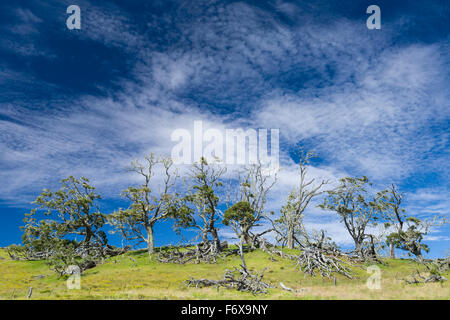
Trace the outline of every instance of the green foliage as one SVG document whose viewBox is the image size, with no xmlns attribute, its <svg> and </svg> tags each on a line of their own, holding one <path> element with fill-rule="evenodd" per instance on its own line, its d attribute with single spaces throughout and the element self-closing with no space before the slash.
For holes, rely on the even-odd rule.
<svg viewBox="0 0 450 320">
<path fill-rule="evenodd" d="M 397 189 L 395 185 L 393 185 L 389 188 L 379 193 L 384 214 L 385 228 L 393 227 L 395 231 L 391 232 L 386 238 L 386 242 L 388 245 L 392 245 L 396 248 L 407 251 L 410 255 L 414 255 L 420 260 L 422 260 L 422 251 L 429 252 L 429 248 L 426 244 L 422 243 L 423 237 L 428 233 L 430 226 L 445 222 L 437 216 L 430 220 L 422 220 L 414 216 L 408 216 L 405 209 L 401 207 L 403 196 Z"/>
<path fill-rule="evenodd" d="M 102 248 L 107 245 L 107 238 L 102 228 L 105 222 L 105 215 L 100 212 L 96 203 L 101 197 L 94 192 L 95 188 L 89 184 L 89 180 L 83 177 L 79 180 L 71 176 L 61 181 L 62 187 L 55 192 L 45 189 L 33 202 L 38 205 L 38 209 L 34 209 L 23 219 L 26 224 L 23 228 L 23 247 L 22 252 L 24 257 L 28 259 L 48 259 L 48 264 L 56 271 L 60 273 L 68 266 L 76 261 L 92 258 L 93 251 L 96 257 L 103 252 Z M 39 209 L 44 211 L 44 219 L 38 220 Z M 81 241 L 77 240 L 78 235 L 82 237 Z"/>
<path fill-rule="evenodd" d="M 29 256 L 28 253 L 27 248 L 24 246 L 17 245 L 13 244 L 5 248 L 7 252 L 11 259 L 16 260 L 27 260 Z"/>
<path fill-rule="evenodd" d="M 53 254 L 55 245 L 65 235 L 59 230 L 63 229 L 57 222 L 49 219 L 38 221 L 34 217 L 30 217 L 26 219 L 27 225 L 23 228 L 24 232 L 22 236 L 22 240 L 26 254 L 26 259 L 47 258 Z"/>
<path fill-rule="evenodd" d="M 173 228 L 178 235 L 180 235 L 183 229 L 194 227 L 195 225 L 194 209 L 183 203 L 183 199 L 180 199 L 168 209 L 169 211 L 169 215 L 168 217 L 174 220 Z"/>
<path fill-rule="evenodd" d="M 442 275 L 440 271 L 439 270 L 438 266 L 435 264 L 433 264 L 429 269 L 430 274 L 433 275 L 440 276 Z"/>
<path fill-rule="evenodd" d="M 171 170 L 173 163 L 171 159 L 162 157 L 157 158 L 154 154 L 151 154 L 145 158 L 146 161 L 145 166 L 138 161 L 132 162 L 130 170 L 140 175 L 143 181 L 142 185 L 136 186 L 131 186 L 122 192 L 122 196 L 130 201 L 130 206 L 126 209 L 120 209 L 108 216 L 108 220 L 111 225 L 115 227 L 114 233 L 120 233 L 123 238 L 136 244 L 146 242 L 149 254 L 153 253 L 154 246 L 153 231 L 154 226 L 158 221 L 167 219 L 176 216 L 174 208 L 179 195 L 170 192 L 175 183 L 178 176 L 176 171 Z M 153 191 L 151 185 L 154 174 L 158 167 L 162 167 L 165 175 L 163 191 L 159 193 Z"/>
<path fill-rule="evenodd" d="M 280 210 L 280 214 L 279 218 L 273 221 L 275 228 L 283 240 L 288 242 L 288 247 L 292 249 L 294 246 L 293 237 L 298 237 L 302 236 L 304 232 L 303 219 L 304 215 L 303 212 L 306 207 L 300 207 L 301 203 L 304 199 L 299 199 L 298 194 L 296 190 L 292 190 L 289 194 L 285 205 L 282 206 Z"/>
<path fill-rule="evenodd" d="M 378 194 L 373 197 L 367 189 L 372 185 L 367 177 L 357 178 L 348 177 L 340 179 L 340 185 L 332 190 L 327 192 L 328 196 L 324 199 L 323 203 L 319 205 L 320 208 L 333 211 L 338 214 L 355 243 L 356 250 L 360 255 L 364 255 L 363 250 L 363 243 L 369 235 L 366 232 L 367 227 L 376 225 L 381 216 L 383 210 L 383 206 L 380 200 L 382 195 Z"/>
<path fill-rule="evenodd" d="M 84 177 L 78 180 L 71 176 L 61 181 L 63 187 L 54 192 L 46 189 L 37 197 L 34 203 L 38 205 L 40 209 L 47 210 L 43 213 L 48 219 L 45 221 L 36 222 L 35 216 L 38 210 L 33 210 L 26 215 L 25 222 L 27 223 L 24 236 L 33 239 L 40 238 L 43 242 L 45 239 L 62 238 L 69 236 L 80 236 L 84 237 L 82 242 L 87 243 L 98 240 L 105 241 L 105 233 L 101 230 L 106 220 L 104 214 L 99 211 L 95 201 L 102 198 L 94 192 L 95 188 L 89 184 L 89 180 Z"/>
<path fill-rule="evenodd" d="M 215 212 L 215 210 L 219 202 L 219 198 L 215 191 L 215 189 L 223 186 L 223 183 L 219 179 L 224 172 L 223 170 L 219 170 L 215 169 L 212 165 L 208 163 L 206 159 L 202 156 L 200 164 L 194 164 L 193 170 L 193 174 L 195 185 L 193 185 L 194 194 L 188 195 L 186 199 L 192 202 L 196 200 L 201 201 L 205 206 L 206 212 L 210 214 Z"/>
<path fill-rule="evenodd" d="M 46 263 L 49 267 L 60 275 L 64 274 L 69 266 L 74 265 L 80 266 L 82 258 L 76 254 L 77 244 L 76 242 L 67 240 L 62 240 L 55 243 L 53 248 L 54 252 L 50 257 L 46 259 Z M 84 270 L 81 267 L 80 270 Z"/>
<path fill-rule="evenodd" d="M 176 200 L 169 210 L 170 216 L 176 219 L 174 227 L 177 232 L 184 228 L 194 228 L 200 231 L 203 242 L 208 242 L 208 235 L 211 235 L 217 247 L 220 248 L 220 242 L 217 229 L 215 223 L 219 218 L 217 209 L 220 199 L 218 195 L 218 191 L 223 185 L 220 179 L 225 172 L 225 168 L 221 167 L 218 161 L 210 163 L 202 156 L 199 163 L 194 163 L 192 167 L 190 178 L 191 186 L 184 196 Z"/>
<path fill-rule="evenodd" d="M 393 232 L 387 236 L 387 244 L 393 244 L 396 248 L 407 251 L 412 254 L 418 257 L 422 256 L 422 250 L 429 253 L 429 248 L 426 244 L 422 243 L 423 237 L 426 233 L 426 231 L 421 229 L 423 225 L 421 220 L 416 218 L 409 217 L 406 221 L 407 221 L 408 225 L 406 230 L 398 230 L 397 232 Z"/>
<path fill-rule="evenodd" d="M 241 201 L 236 203 L 226 210 L 224 216 L 222 223 L 227 226 L 230 224 L 230 221 L 234 221 L 238 223 L 242 228 L 246 228 L 252 225 L 255 219 L 254 213 L 253 209 L 248 201 Z"/>
</svg>

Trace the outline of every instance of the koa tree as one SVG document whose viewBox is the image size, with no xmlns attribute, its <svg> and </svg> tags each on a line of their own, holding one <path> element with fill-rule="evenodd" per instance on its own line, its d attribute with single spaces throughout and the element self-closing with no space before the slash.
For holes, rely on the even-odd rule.
<svg viewBox="0 0 450 320">
<path fill-rule="evenodd" d="M 173 205 L 177 199 L 177 195 L 173 190 L 178 176 L 177 171 L 173 169 L 173 163 L 170 158 L 162 157 L 157 157 L 153 154 L 145 157 L 145 164 L 141 164 L 138 160 L 132 162 L 130 170 L 140 176 L 144 182 L 140 185 L 136 186 L 131 186 L 122 192 L 123 197 L 130 201 L 130 206 L 126 209 L 120 209 L 108 216 L 108 222 L 116 228 L 113 232 L 121 234 L 122 237 L 129 241 L 135 242 L 136 245 L 140 243 L 146 243 L 148 253 L 151 257 L 154 251 L 155 244 L 154 235 L 154 229 L 157 222 L 167 219 L 171 217 Z M 156 179 L 156 174 L 162 177 L 162 181 Z"/>
</svg>

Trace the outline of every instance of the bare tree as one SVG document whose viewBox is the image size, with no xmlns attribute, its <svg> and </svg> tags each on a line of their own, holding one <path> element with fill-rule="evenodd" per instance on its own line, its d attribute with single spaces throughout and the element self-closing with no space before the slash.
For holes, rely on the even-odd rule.
<svg viewBox="0 0 450 320">
<path fill-rule="evenodd" d="M 142 185 L 136 187 L 132 186 L 123 191 L 122 195 L 132 203 L 128 209 L 120 209 L 109 216 L 109 222 L 116 228 L 116 232 L 120 233 L 127 240 L 132 241 L 145 242 L 150 256 L 154 251 L 154 226 L 159 221 L 170 217 L 173 210 L 171 210 L 177 195 L 170 193 L 175 184 L 178 176 L 177 172 L 172 169 L 173 162 L 170 158 L 160 157 L 156 157 L 153 153 L 145 158 L 146 164 L 142 164 L 137 160 L 132 162 L 130 170 L 140 175 L 144 181 Z M 155 172 L 158 166 L 162 166 L 164 178 L 162 184 L 162 192 L 156 193 L 157 186 L 150 183 L 154 180 Z"/>
<path fill-rule="evenodd" d="M 274 222 L 274 226 L 281 241 L 287 243 L 287 247 L 291 249 L 295 247 L 295 242 L 300 243 L 300 241 L 297 236 L 304 232 L 302 222 L 305 211 L 313 198 L 323 193 L 321 189 L 329 182 L 324 180 L 316 184 L 314 178 L 308 178 L 307 172 L 310 159 L 314 156 L 312 152 L 305 152 L 300 149 L 300 157 L 298 166 L 299 170 L 299 182 L 298 187 L 294 188 L 289 194 L 286 205 L 283 206 L 280 212 L 281 213 L 280 218 Z"/>
</svg>

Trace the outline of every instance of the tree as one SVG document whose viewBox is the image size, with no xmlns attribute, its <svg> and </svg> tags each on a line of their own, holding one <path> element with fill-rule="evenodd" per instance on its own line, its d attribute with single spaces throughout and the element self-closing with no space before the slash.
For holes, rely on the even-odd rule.
<svg viewBox="0 0 450 320">
<path fill-rule="evenodd" d="M 255 215 L 254 211 L 249 202 L 245 201 L 241 201 L 236 203 L 230 207 L 225 211 L 224 217 L 222 223 L 227 226 L 231 226 L 235 232 L 242 243 L 252 244 L 253 243 L 249 233 L 250 228 L 254 225 L 255 221 Z"/>
<path fill-rule="evenodd" d="M 393 226 L 395 230 L 395 234 L 403 231 L 403 227 L 407 218 L 404 208 L 401 208 L 403 198 L 403 194 L 399 192 L 393 183 L 387 190 L 382 191 L 381 196 L 382 194 L 381 200 L 384 207 L 384 216 L 386 221 L 385 226 L 387 228 Z M 395 239 L 393 235 L 387 237 L 387 243 L 390 248 L 390 254 L 391 258 L 395 258 L 395 241 L 390 241 Z"/>
<path fill-rule="evenodd" d="M 147 244 L 147 248 L 150 258 L 154 250 L 154 227 L 157 222 L 171 217 L 172 212 L 171 209 L 178 195 L 171 193 L 178 176 L 177 172 L 172 169 L 173 162 L 170 158 L 160 157 L 156 157 L 153 153 L 145 157 L 146 163 L 142 164 L 137 160 L 132 162 L 130 170 L 140 175 L 144 181 L 142 185 L 138 186 L 131 186 L 122 192 L 123 196 L 131 202 L 129 209 L 121 209 L 108 216 L 109 223 L 117 229 L 113 232 L 118 232 L 126 239 L 130 241 L 137 241 L 138 244 L 143 242 Z M 162 191 L 158 193 L 154 191 L 158 186 L 151 184 L 158 167 L 162 167 L 163 173 Z"/>
<path fill-rule="evenodd" d="M 314 155 L 310 152 L 304 152 L 300 150 L 299 169 L 299 182 L 298 187 L 295 188 L 289 193 L 286 205 L 283 206 L 280 211 L 280 217 L 273 223 L 282 242 L 287 243 L 288 248 L 293 249 L 295 245 L 295 240 L 298 244 L 300 242 L 298 236 L 304 233 L 302 221 L 306 209 L 313 198 L 323 193 L 322 187 L 329 182 L 324 180 L 315 185 L 315 178 L 309 179 L 307 176 L 307 167 L 310 160 Z"/>
<path fill-rule="evenodd" d="M 95 188 L 89 184 L 89 180 L 83 176 L 78 180 L 71 176 L 66 179 L 61 180 L 62 188 L 57 191 L 53 192 L 45 188 L 39 197 L 33 202 L 38 204 L 40 209 L 46 209 L 45 216 L 54 218 L 53 226 L 58 237 L 62 237 L 70 235 L 80 236 L 84 237 L 80 244 L 88 244 L 94 240 L 105 240 L 106 236 L 101 229 L 105 222 L 105 215 L 99 211 L 96 201 L 102 198 L 94 192 Z M 31 222 L 37 210 L 32 210 L 26 219 L 27 222 Z"/>
<path fill-rule="evenodd" d="M 429 229 L 429 224 L 417 218 L 413 217 L 406 217 L 404 223 L 406 223 L 406 230 L 400 229 L 399 228 L 397 232 L 393 232 L 387 236 L 387 243 L 392 245 L 397 248 L 408 251 L 411 254 L 415 255 L 421 263 L 423 261 L 422 250 L 429 253 L 429 248 L 426 244 L 422 243 L 423 236 L 427 234 Z"/>
<path fill-rule="evenodd" d="M 215 224 L 220 217 L 218 207 L 220 198 L 217 193 L 217 189 L 223 186 L 221 179 L 227 168 L 220 166 L 219 160 L 209 163 L 203 156 L 199 162 L 194 162 L 190 176 L 190 181 L 192 184 L 184 197 L 179 201 L 172 208 L 173 215 L 176 219 L 175 229 L 178 230 L 181 228 L 193 228 L 198 229 L 201 237 L 203 245 L 209 243 L 208 236 L 211 235 L 215 247 L 217 251 L 221 251 L 221 246 L 217 228 Z"/>
<path fill-rule="evenodd" d="M 430 232 L 430 228 L 445 223 L 444 220 L 437 216 L 430 219 L 421 219 L 409 216 L 404 219 L 404 228 L 396 231 L 388 235 L 387 240 L 388 244 L 393 244 L 397 248 L 407 251 L 418 259 L 419 262 L 423 263 L 423 251 L 429 252 L 429 248 L 426 244 L 422 243 L 423 237 Z"/>
<path fill-rule="evenodd" d="M 268 217 L 265 211 L 265 206 L 269 192 L 276 182 L 278 176 L 265 173 L 261 163 L 257 163 L 245 168 L 243 175 L 239 174 L 239 189 L 237 193 L 236 199 L 232 199 L 232 191 L 228 192 L 228 208 L 225 212 L 222 223 L 232 228 L 235 232 L 238 238 L 243 240 L 247 245 L 251 245 L 254 248 L 258 246 L 259 238 L 264 234 L 274 229 L 268 229 L 258 234 L 254 234 L 250 231 L 255 227 L 261 226 L 260 222 Z M 231 188 L 236 188 L 234 184 Z M 237 202 L 232 204 L 233 200 Z"/>
<path fill-rule="evenodd" d="M 38 204 L 38 209 L 33 209 L 24 219 L 26 224 L 23 228 L 24 233 L 22 237 L 27 256 L 31 259 L 51 259 L 51 265 L 61 264 L 59 270 L 63 270 L 67 263 L 61 263 L 59 256 L 72 256 L 74 261 L 79 261 L 84 264 L 91 263 L 85 259 L 92 261 L 106 254 L 107 238 L 102 228 L 106 220 L 105 215 L 101 213 L 96 203 L 101 197 L 94 192 L 95 188 L 89 184 L 89 180 L 84 177 L 77 179 L 71 176 L 61 181 L 62 187 L 54 192 L 45 188 L 33 203 Z M 39 209 L 45 210 L 43 214 L 46 219 L 36 220 Z M 77 240 L 80 235 L 82 240 Z M 61 254 L 63 250 L 65 254 Z"/>
<path fill-rule="evenodd" d="M 359 178 L 348 177 L 340 179 L 340 185 L 334 189 L 327 192 L 328 194 L 323 203 L 319 205 L 320 208 L 336 212 L 340 217 L 350 235 L 354 241 L 355 245 L 355 251 L 360 257 L 364 257 L 363 243 L 366 239 L 371 237 L 366 232 L 368 226 L 375 225 L 380 216 L 382 206 L 380 203 L 380 193 L 372 197 L 366 189 L 367 185 L 372 186 L 366 176 Z"/>
<path fill-rule="evenodd" d="M 49 219 L 38 221 L 33 217 L 30 216 L 26 218 L 26 226 L 22 227 L 23 231 L 22 240 L 23 244 L 23 248 L 21 256 L 26 259 L 32 260 L 47 259 L 51 257 L 55 253 L 55 249 L 61 240 L 61 236 L 57 233 L 58 226 L 58 222 Z M 12 253 L 14 254 L 19 255 L 19 247 Z"/>
<path fill-rule="evenodd" d="M 386 239 L 386 243 L 390 246 L 391 257 L 395 259 L 394 248 L 404 250 L 413 255 L 421 262 L 423 261 L 422 252 L 429 252 L 429 248 L 426 244 L 422 243 L 424 236 L 429 233 L 431 227 L 441 225 L 446 221 L 437 215 L 430 219 L 421 219 L 417 217 L 408 216 L 405 209 L 401 207 L 403 198 L 403 194 L 399 192 L 396 186 L 393 184 L 388 188 L 380 193 L 381 197 L 380 199 L 384 210 L 385 227 L 386 229 L 391 227 L 395 230 L 389 234 Z"/>
</svg>

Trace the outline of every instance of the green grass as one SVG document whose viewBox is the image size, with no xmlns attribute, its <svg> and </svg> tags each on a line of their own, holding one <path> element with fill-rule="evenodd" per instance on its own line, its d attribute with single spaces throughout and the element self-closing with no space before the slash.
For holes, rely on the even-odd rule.
<svg viewBox="0 0 450 320">
<path fill-rule="evenodd" d="M 369 290 L 365 284 L 370 274 L 366 272 L 367 265 L 351 267 L 357 278 L 352 280 L 337 274 L 337 287 L 332 279 L 308 276 L 295 269 L 295 264 L 291 261 L 277 257 L 275 262 L 271 262 L 269 255 L 259 250 L 246 254 L 246 261 L 249 269 L 259 271 L 266 268 L 264 280 L 278 288 L 269 289 L 269 293 L 255 296 L 250 293 L 244 293 L 223 288 L 188 288 L 184 281 L 191 277 L 196 278 L 221 279 L 226 269 L 240 264 L 239 256 L 230 256 L 224 261 L 220 261 L 216 264 L 187 264 L 183 265 L 158 263 L 154 257 L 151 261 L 145 251 L 133 251 L 121 256 L 110 258 L 95 268 L 86 271 L 81 278 L 81 290 L 68 290 L 65 277 L 60 277 L 48 268 L 44 261 L 12 261 L 4 250 L 0 250 L 0 299 L 26 299 L 30 288 L 33 287 L 32 299 L 450 299 L 450 282 L 409 285 L 400 279 L 407 277 L 416 270 L 424 271 L 424 267 L 411 260 L 385 259 L 385 265 L 378 265 L 381 270 L 381 290 Z M 279 281 L 294 289 L 305 289 L 296 293 L 288 292 L 279 288 Z M 450 280 L 450 271 L 443 275 Z M 131 258 L 137 261 L 137 265 Z"/>
</svg>

